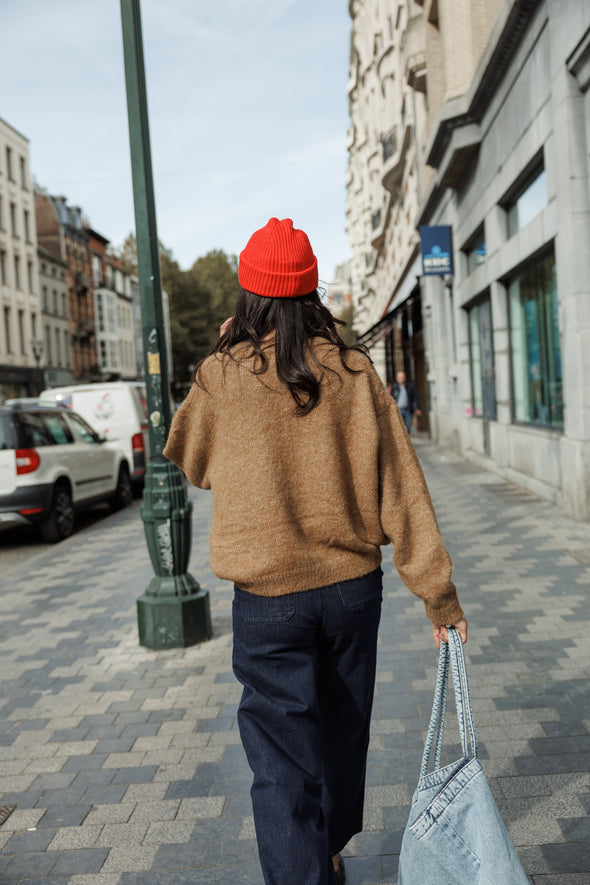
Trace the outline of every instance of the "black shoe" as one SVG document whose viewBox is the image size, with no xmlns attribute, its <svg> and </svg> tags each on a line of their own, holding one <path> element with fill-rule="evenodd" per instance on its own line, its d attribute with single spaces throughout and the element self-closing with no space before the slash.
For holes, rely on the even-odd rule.
<svg viewBox="0 0 590 885">
<path fill-rule="evenodd" d="M 338 867 L 335 871 L 337 885 L 344 885 L 346 879 L 346 875 L 343 858 L 342 858 L 341 854 L 337 854 L 338 863 Z"/>
</svg>

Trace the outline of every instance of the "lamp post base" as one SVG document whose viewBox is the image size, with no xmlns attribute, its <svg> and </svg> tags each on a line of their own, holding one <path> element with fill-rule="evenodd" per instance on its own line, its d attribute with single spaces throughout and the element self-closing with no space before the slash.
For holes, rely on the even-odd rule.
<svg viewBox="0 0 590 885">
<path fill-rule="evenodd" d="M 155 650 L 183 647 L 184 648 L 208 640 L 212 634 L 208 592 L 201 589 L 196 584 L 197 591 L 188 595 L 176 596 L 169 595 L 157 596 L 145 594 L 137 600 L 138 624 L 140 645 Z M 148 589 L 153 593 L 152 585 L 154 581 L 175 580 L 172 578 L 154 578 Z"/>
</svg>

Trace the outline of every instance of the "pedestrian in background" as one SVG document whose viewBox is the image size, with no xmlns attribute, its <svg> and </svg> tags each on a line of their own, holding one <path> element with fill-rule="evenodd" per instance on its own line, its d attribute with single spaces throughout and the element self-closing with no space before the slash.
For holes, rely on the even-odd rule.
<svg viewBox="0 0 590 885">
<path fill-rule="evenodd" d="M 251 794 L 260 860 L 267 885 L 332 885 L 346 880 L 340 851 L 362 827 L 365 775 L 382 595 L 381 546 L 393 541 L 395 565 L 409 589 L 423 599 L 437 645 L 446 637 L 446 625 L 455 624 L 465 642 L 467 626 L 451 578 L 451 563 L 441 539 L 424 477 L 396 407 L 362 347 L 344 345 L 333 317 L 319 299 L 317 262 L 305 232 L 293 228 L 292 221 L 273 219 L 253 234 L 239 258 L 239 280 L 243 290 L 212 354 L 196 367 L 192 389 L 174 417 L 164 454 L 181 468 L 193 485 L 212 490 L 214 503 L 210 539 L 211 566 L 217 576 L 235 583 L 233 610 L 233 668 L 244 688 L 237 716 L 241 737 L 254 776 Z"/>
<path fill-rule="evenodd" d="M 413 384 L 406 381 L 406 375 L 403 371 L 399 371 L 396 375 L 396 381 L 391 387 L 391 394 L 397 404 L 409 434 L 411 431 L 412 418 L 415 413 L 418 418 L 421 415 L 420 404 L 417 392 Z"/>
</svg>

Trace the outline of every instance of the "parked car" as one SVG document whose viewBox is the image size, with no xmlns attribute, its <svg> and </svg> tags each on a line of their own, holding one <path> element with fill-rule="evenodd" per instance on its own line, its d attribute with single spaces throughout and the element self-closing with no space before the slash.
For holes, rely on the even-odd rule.
<svg viewBox="0 0 590 885">
<path fill-rule="evenodd" d="M 0 530 L 37 523 L 45 540 L 55 542 L 67 537 L 74 531 L 75 511 L 106 500 L 114 511 L 130 505 L 133 499 L 129 464 L 121 449 L 111 448 L 81 416 L 72 411 L 52 407 L 15 405 L 11 407 L 0 406 Z"/>
<path fill-rule="evenodd" d="M 141 488 L 143 484 L 149 452 L 149 440 L 145 386 L 140 382 L 100 382 L 92 384 L 79 384 L 43 390 L 39 397 L 40 403 L 57 405 L 73 410 L 79 414 L 106 439 L 108 447 L 122 450 L 130 467 L 131 480 L 136 488 Z"/>
</svg>

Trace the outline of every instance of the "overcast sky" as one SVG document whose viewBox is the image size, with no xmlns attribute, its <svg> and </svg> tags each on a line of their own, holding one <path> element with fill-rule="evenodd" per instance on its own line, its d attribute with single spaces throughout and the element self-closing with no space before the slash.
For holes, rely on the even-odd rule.
<svg viewBox="0 0 590 885">
<path fill-rule="evenodd" d="M 335 265 L 349 256 L 345 227 L 346 134 L 348 125 L 347 87 L 350 23 L 347 0 L 141 0 L 154 179 L 159 236 L 185 268 L 212 248 L 238 254 L 253 231 L 264 225 L 270 216 L 289 217 L 309 234 L 324 283 L 333 279 Z M 64 194 L 71 205 L 80 205 L 92 226 L 118 246 L 134 226 L 119 0 L 0 0 L 2 43 L 0 54 L 0 116 L 29 139 L 32 171 L 37 182 L 52 194 Z"/>
</svg>

